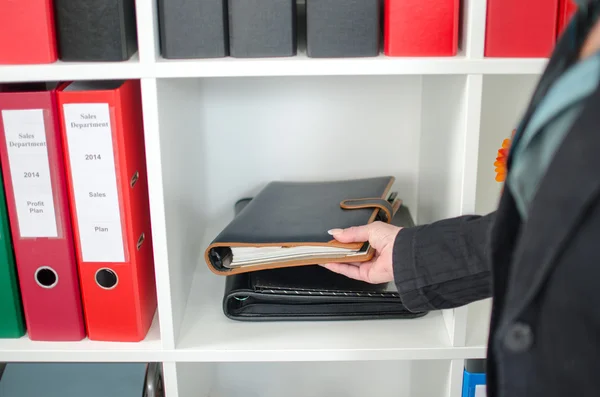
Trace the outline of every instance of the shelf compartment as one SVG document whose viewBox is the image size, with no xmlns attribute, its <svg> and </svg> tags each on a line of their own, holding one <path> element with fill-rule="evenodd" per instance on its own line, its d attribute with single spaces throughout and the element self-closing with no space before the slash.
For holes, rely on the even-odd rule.
<svg viewBox="0 0 600 397">
<path fill-rule="evenodd" d="M 327 180 L 387 175 L 396 176 L 395 188 L 418 224 L 460 214 L 464 191 L 461 183 L 465 162 L 466 114 L 467 76 L 338 76 L 333 78 L 315 77 L 292 77 L 184 79 L 162 79 L 157 82 L 162 178 L 164 185 L 165 218 L 171 295 L 178 360 L 191 361 L 256 360 L 258 348 L 262 360 L 273 361 L 412 358 L 423 359 L 435 357 L 462 358 L 472 353 L 465 349 L 454 349 L 450 342 L 451 313 L 434 312 L 422 319 L 397 321 L 318 323 L 280 323 L 246 324 L 227 320 L 221 309 L 224 279 L 209 272 L 202 255 L 210 241 L 233 215 L 233 205 L 240 198 L 254 195 L 270 180 Z M 348 336 L 348 326 L 377 337 L 373 339 Z"/>
<path fill-rule="evenodd" d="M 138 362 L 161 361 L 165 359 L 162 348 L 157 314 L 154 320 L 146 337 L 143 341 L 135 343 L 126 342 L 109 342 L 91 341 L 87 339 L 75 342 L 51 342 L 31 341 L 26 335 L 18 339 L 0 339 L 0 362 Z"/>
<path fill-rule="evenodd" d="M 177 363 L 178 397 L 274 397 L 335 396 L 356 397 L 368 395 L 408 397 L 448 396 L 446 383 L 451 362 L 447 360 L 428 360 L 424 361 L 346 362 L 257 363 Z"/>
</svg>

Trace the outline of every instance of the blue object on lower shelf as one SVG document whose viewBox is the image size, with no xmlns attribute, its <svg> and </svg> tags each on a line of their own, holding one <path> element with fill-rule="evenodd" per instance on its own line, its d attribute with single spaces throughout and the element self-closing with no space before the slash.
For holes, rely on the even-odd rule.
<svg viewBox="0 0 600 397">
<path fill-rule="evenodd" d="M 466 360 L 463 376 L 463 382 L 462 397 L 487 397 L 486 388 L 485 360 Z"/>
</svg>

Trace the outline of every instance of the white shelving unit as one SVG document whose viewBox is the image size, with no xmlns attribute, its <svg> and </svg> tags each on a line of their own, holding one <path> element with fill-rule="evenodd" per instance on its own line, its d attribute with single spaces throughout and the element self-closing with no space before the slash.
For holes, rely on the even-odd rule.
<svg viewBox="0 0 600 397">
<path fill-rule="evenodd" d="M 493 211 L 501 186 L 494 181 L 493 162 L 502 139 L 509 136 L 547 60 L 543 59 L 483 59 L 486 0 L 463 0 L 461 53 L 453 58 L 308 59 L 302 51 L 294 58 L 262 59 L 162 60 L 159 53 L 156 5 L 153 0 L 137 0 L 139 53 L 125 63 L 57 63 L 50 65 L 0 66 L 0 82 L 106 79 L 141 79 L 159 310 L 149 335 L 141 343 L 39 343 L 26 339 L 0 340 L 0 361 L 163 361 L 167 397 L 306 396 L 353 396 L 374 395 L 460 397 L 464 359 L 485 357 L 490 301 L 484 301 L 453 310 L 433 312 L 423 318 L 400 321 L 248 323 L 230 321 L 220 311 L 224 279 L 209 273 L 201 256 L 210 239 L 232 218 L 235 200 L 255 193 L 272 179 L 320 180 L 393 174 L 397 179 L 396 188 L 419 224 L 468 213 Z"/>
</svg>

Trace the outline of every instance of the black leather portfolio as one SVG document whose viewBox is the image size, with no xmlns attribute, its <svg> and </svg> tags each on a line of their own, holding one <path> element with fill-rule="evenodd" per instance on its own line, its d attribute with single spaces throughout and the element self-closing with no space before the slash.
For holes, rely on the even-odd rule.
<svg viewBox="0 0 600 397">
<path fill-rule="evenodd" d="M 375 252 L 367 243 L 341 243 L 328 234 L 327 230 L 367 224 L 378 220 L 390 222 L 401 202 L 391 190 L 394 180 L 391 176 L 320 182 L 293 182 L 275 181 L 270 183 L 258 193 L 244 211 L 234 218 L 212 242 L 205 252 L 205 262 L 215 274 L 228 275 L 259 270 L 326 263 L 330 261 L 359 262 L 370 260 Z"/>
<path fill-rule="evenodd" d="M 256 271 L 227 276 L 223 301 L 223 313 L 231 319 L 243 321 L 324 320 L 402 319 L 423 317 L 427 312 L 410 312 L 402 304 L 392 283 L 375 285 L 351 279 L 332 272 L 320 266 L 312 265 Z M 408 209 L 402 205 L 397 211 L 392 221 L 395 225 L 409 227 L 414 225 Z M 244 199 L 237 202 L 235 208 L 236 215 L 253 199 Z"/>
</svg>

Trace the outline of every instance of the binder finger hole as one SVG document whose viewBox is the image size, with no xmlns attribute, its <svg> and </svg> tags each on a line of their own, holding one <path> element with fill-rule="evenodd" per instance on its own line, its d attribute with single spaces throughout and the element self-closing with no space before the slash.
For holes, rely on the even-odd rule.
<svg viewBox="0 0 600 397">
<path fill-rule="evenodd" d="M 130 187 L 133 188 L 139 179 L 139 172 L 136 171 L 132 177 L 130 183 Z"/>
<path fill-rule="evenodd" d="M 41 267 L 36 270 L 35 274 L 35 278 L 36 282 L 40 287 L 48 289 L 52 288 L 57 285 L 58 281 L 58 276 L 56 272 L 52 268 L 48 267 Z"/>
<path fill-rule="evenodd" d="M 102 268 L 104 269 L 99 269 L 96 273 L 95 278 L 96 282 L 101 288 L 109 290 L 115 288 L 118 283 L 118 278 L 116 273 L 110 269 L 106 268 Z"/>
</svg>

